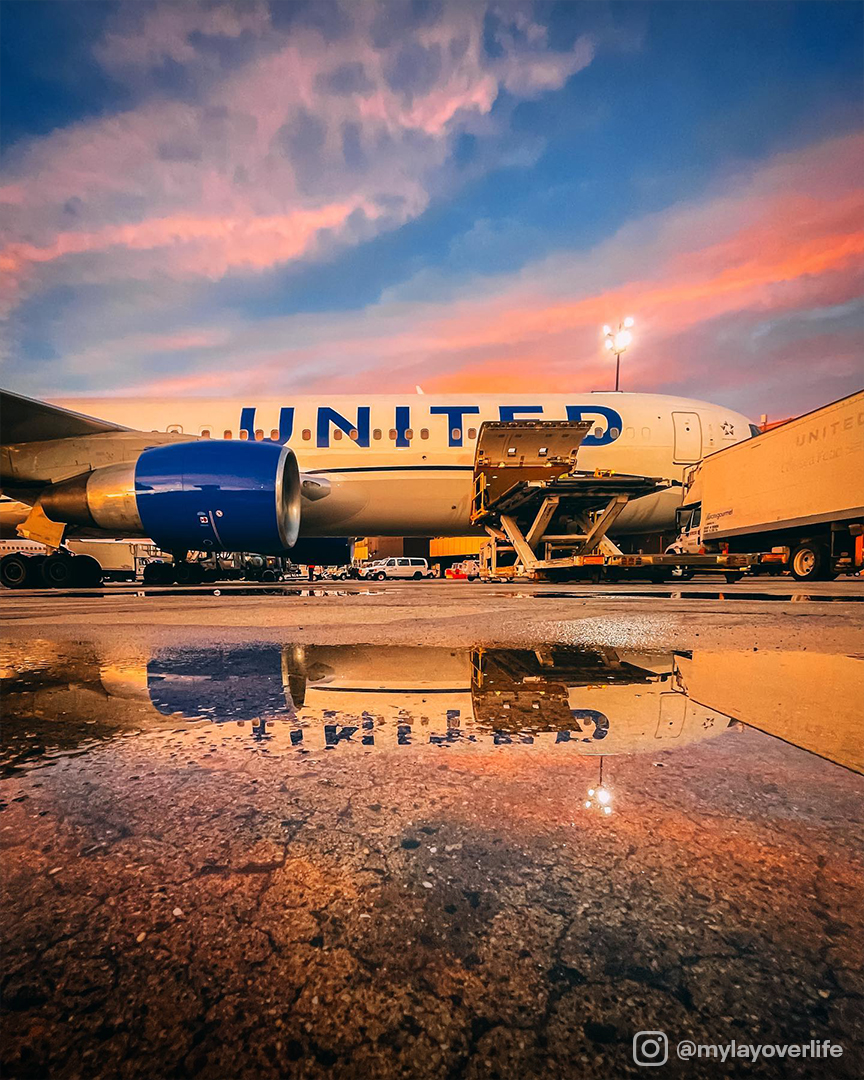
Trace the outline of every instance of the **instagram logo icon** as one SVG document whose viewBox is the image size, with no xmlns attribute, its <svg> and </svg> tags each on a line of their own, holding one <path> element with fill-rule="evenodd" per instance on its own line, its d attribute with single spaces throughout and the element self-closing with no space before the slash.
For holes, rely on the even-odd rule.
<svg viewBox="0 0 864 1080">
<path fill-rule="evenodd" d="M 641 1031 L 634 1034 L 633 1045 L 633 1061 L 640 1066 L 657 1066 L 665 1064 L 668 1059 L 668 1039 L 665 1033 L 661 1031 Z"/>
</svg>

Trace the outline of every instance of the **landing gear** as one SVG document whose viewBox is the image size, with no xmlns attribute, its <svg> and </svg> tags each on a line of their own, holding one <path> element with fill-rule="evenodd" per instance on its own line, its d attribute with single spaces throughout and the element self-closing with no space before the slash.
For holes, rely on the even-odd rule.
<svg viewBox="0 0 864 1080">
<path fill-rule="evenodd" d="M 73 555 L 62 548 L 49 555 L 29 555 L 22 553 L 11 553 L 0 560 L 0 584 L 8 588 L 97 588 L 102 582 L 102 568 L 97 560 L 88 555 Z"/>
</svg>

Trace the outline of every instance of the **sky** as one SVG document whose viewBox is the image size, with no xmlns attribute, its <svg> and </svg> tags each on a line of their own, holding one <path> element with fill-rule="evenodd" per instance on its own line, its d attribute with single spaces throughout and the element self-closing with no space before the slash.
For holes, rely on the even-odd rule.
<svg viewBox="0 0 864 1080">
<path fill-rule="evenodd" d="M 690 395 L 775 419 L 808 410 L 860 388 L 864 353 L 864 7 L 856 2 L 497 2 L 432 0 L 160 3 L 95 0 L 4 0 L 0 6 L 0 382 L 32 396 L 131 395 L 269 397 L 305 393 L 586 391 L 612 388 L 615 363 L 603 349 L 601 326 L 634 317 L 634 342 L 622 358 L 622 390 Z"/>
</svg>

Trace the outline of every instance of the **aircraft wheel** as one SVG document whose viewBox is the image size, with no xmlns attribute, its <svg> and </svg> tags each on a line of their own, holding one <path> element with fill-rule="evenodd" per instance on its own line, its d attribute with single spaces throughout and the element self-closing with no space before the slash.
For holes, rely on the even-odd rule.
<svg viewBox="0 0 864 1080">
<path fill-rule="evenodd" d="M 202 568 L 195 563 L 181 562 L 175 565 L 175 579 L 178 585 L 196 585 L 202 583 L 204 576 Z"/>
<path fill-rule="evenodd" d="M 174 578 L 172 565 L 163 563 L 153 562 L 146 565 L 143 572 L 142 579 L 143 584 L 148 585 L 163 585 L 173 583 Z"/>
<path fill-rule="evenodd" d="M 41 576 L 45 586 L 51 588 L 68 588 L 72 586 L 74 577 L 73 570 L 73 556 L 57 552 L 45 558 L 41 566 Z"/>
<path fill-rule="evenodd" d="M 820 543 L 812 541 L 805 541 L 797 546 L 792 553 L 790 561 L 791 574 L 796 580 L 805 581 L 817 580 L 824 577 L 828 572 L 828 562 L 825 550 Z"/>
<path fill-rule="evenodd" d="M 94 588 L 102 585 L 102 567 L 96 559 L 87 555 L 78 555 L 72 557 L 72 583 L 74 587 L 83 588 Z"/>
<path fill-rule="evenodd" d="M 35 557 L 24 555 L 20 553 L 11 553 L 4 556 L 0 562 L 0 583 L 7 588 L 22 588 L 29 584 L 28 579 L 31 575 L 31 563 Z"/>
</svg>

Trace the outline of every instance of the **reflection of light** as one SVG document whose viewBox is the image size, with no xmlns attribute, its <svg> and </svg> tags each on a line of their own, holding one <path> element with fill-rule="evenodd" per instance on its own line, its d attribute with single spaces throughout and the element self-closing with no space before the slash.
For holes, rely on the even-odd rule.
<svg viewBox="0 0 864 1080">
<path fill-rule="evenodd" d="M 603 334 L 606 335 L 610 335 L 612 331 L 611 332 L 611 327 L 608 325 L 604 325 L 603 328 Z"/>
<path fill-rule="evenodd" d="M 611 801 L 611 795 L 609 791 L 602 787 L 597 793 L 597 798 L 600 803 L 605 806 Z"/>
<path fill-rule="evenodd" d="M 614 346 L 614 342 L 611 336 L 607 336 L 605 340 L 605 348 L 610 351 Z"/>
<path fill-rule="evenodd" d="M 612 813 L 612 809 L 610 806 L 606 806 L 602 809 L 604 809 L 604 813 L 608 815 Z"/>
<path fill-rule="evenodd" d="M 623 321 L 623 326 L 628 329 L 633 327 L 635 322 L 634 318 L 627 316 Z"/>
</svg>

